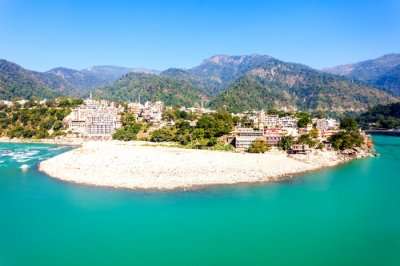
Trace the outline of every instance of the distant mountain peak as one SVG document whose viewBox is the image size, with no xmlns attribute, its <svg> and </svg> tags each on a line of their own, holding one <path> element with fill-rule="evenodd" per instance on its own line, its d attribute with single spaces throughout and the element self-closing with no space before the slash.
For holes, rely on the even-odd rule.
<svg viewBox="0 0 400 266">
<path fill-rule="evenodd" d="M 400 54 L 396 53 L 390 53 L 374 59 L 367 60 L 352 64 L 341 65 L 334 67 L 324 69 L 323 71 L 338 75 L 340 75 L 366 82 L 372 85 L 384 88 L 389 90 L 396 95 L 400 95 L 400 77 L 398 69 L 400 66 Z"/>
<path fill-rule="evenodd" d="M 210 63 L 219 65 L 228 64 L 238 65 L 243 63 L 246 60 L 258 58 L 271 59 L 272 59 L 272 57 L 267 55 L 251 54 L 253 55 L 226 55 L 223 54 L 219 55 L 215 55 L 203 61 L 203 64 Z"/>
</svg>

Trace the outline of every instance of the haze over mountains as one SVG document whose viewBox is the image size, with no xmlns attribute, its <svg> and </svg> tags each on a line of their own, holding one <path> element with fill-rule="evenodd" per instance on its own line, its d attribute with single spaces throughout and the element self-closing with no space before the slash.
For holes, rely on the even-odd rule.
<svg viewBox="0 0 400 266">
<path fill-rule="evenodd" d="M 378 87 L 386 89 L 390 91 L 395 95 L 400 96 L 400 54 L 388 54 L 381 57 L 352 64 L 347 64 L 325 69 L 324 71 L 334 74 L 341 75 L 350 78 L 359 80 Z"/>
<path fill-rule="evenodd" d="M 398 101 L 398 99 L 386 90 L 396 92 L 399 88 L 395 83 L 400 69 L 395 55 L 386 56 L 372 67 L 366 68 L 372 63 L 353 66 L 343 66 L 322 71 L 316 70 L 301 64 L 285 62 L 266 55 L 249 55 L 239 56 L 217 55 L 205 60 L 199 65 L 189 69 L 171 68 L 161 72 L 152 70 L 111 66 L 97 66 L 82 70 L 76 70 L 64 68 L 55 68 L 45 72 L 38 72 L 27 70 L 11 62 L 0 60 L 0 99 L 11 99 L 15 97 L 28 98 L 34 97 L 49 98 L 61 95 L 86 96 L 92 90 L 97 97 L 116 100 L 134 101 L 140 97 L 143 100 L 163 100 L 166 104 L 191 106 L 198 105 L 205 101 L 213 108 L 224 106 L 233 111 L 243 111 L 251 109 L 263 109 L 282 107 L 307 110 L 352 111 L 361 111 L 379 103 L 383 104 Z M 367 69 L 365 76 L 360 74 L 362 69 Z M 377 74 L 372 77 L 371 72 Z"/>
</svg>

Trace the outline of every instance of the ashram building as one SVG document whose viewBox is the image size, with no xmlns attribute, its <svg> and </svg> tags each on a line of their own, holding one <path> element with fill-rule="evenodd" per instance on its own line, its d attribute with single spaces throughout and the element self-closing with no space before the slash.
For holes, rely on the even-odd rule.
<svg viewBox="0 0 400 266">
<path fill-rule="evenodd" d="M 114 103 L 106 101 L 96 101 L 89 99 L 85 100 L 84 104 L 78 107 L 73 109 L 71 113 L 64 119 L 64 123 L 67 125 L 68 131 L 78 137 L 93 139 L 110 139 L 115 130 L 121 127 L 121 120 L 120 113 L 124 110 L 120 107 L 117 107 Z"/>
<path fill-rule="evenodd" d="M 130 113 L 133 113 L 138 120 L 143 120 L 150 123 L 157 124 L 161 123 L 162 119 L 162 115 L 164 110 L 164 103 L 160 101 L 152 102 L 147 101 L 144 105 L 139 102 L 129 103 L 128 105 L 128 109 Z"/>
<path fill-rule="evenodd" d="M 260 128 L 297 128 L 297 124 L 298 120 L 296 117 L 290 116 L 279 117 L 278 115 L 269 115 L 264 113 L 266 112 L 262 111 L 258 111 L 255 115 L 253 119 L 255 124 Z"/>
<path fill-rule="evenodd" d="M 301 135 L 305 134 L 309 134 L 314 127 L 318 130 L 320 140 L 322 141 L 326 140 L 331 136 L 337 133 L 339 129 L 339 122 L 334 119 L 313 119 L 311 123 L 304 128 L 298 128 L 297 124 L 298 120 L 295 116 L 288 116 L 280 117 L 277 115 L 266 115 L 264 111 L 252 113 L 255 115 L 244 114 L 240 117 L 248 116 L 251 121 L 260 129 L 258 130 L 251 128 L 236 128 L 232 133 L 233 145 L 239 150 L 247 150 L 255 140 L 262 139 L 270 146 L 278 146 L 279 143 L 283 136 L 290 136 L 296 139 Z M 304 151 L 303 147 L 298 146 L 294 152 L 299 153 L 305 152 Z"/>
<path fill-rule="evenodd" d="M 255 140 L 259 139 L 263 139 L 264 141 L 264 135 L 262 130 L 255 130 L 251 128 L 237 128 L 234 133 L 235 137 L 235 145 L 236 149 L 241 150 L 247 150 Z"/>
</svg>

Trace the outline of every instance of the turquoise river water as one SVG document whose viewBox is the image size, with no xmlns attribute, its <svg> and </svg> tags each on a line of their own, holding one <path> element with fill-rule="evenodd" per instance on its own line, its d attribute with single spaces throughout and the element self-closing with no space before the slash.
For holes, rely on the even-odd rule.
<svg viewBox="0 0 400 266">
<path fill-rule="evenodd" d="M 37 171 L 38 162 L 66 150 L 66 148 L 47 145 L 25 144 L 0 144 L 0 266 L 15 266 L 38 265 L 42 266 L 87 265 L 288 265 L 387 265 L 400 266 L 400 138 L 378 136 L 374 138 L 379 157 L 355 161 L 335 168 L 300 176 L 293 181 L 281 183 L 208 188 L 203 190 L 184 192 L 144 192 L 92 187 L 66 183 L 51 178 Z M 19 167 L 25 164 L 29 168 L 25 171 Z"/>
</svg>

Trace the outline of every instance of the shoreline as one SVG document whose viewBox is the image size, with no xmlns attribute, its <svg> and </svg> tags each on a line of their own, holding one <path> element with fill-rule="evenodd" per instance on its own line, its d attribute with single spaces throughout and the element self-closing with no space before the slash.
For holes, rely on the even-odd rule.
<svg viewBox="0 0 400 266">
<path fill-rule="evenodd" d="M 8 143 L 29 144 L 45 144 L 58 145 L 71 146 L 78 147 L 82 145 L 85 141 L 81 139 L 70 139 L 66 138 L 50 139 L 22 139 L 16 138 L 0 137 L 0 143 Z"/>
<path fill-rule="evenodd" d="M 111 142 L 85 142 L 79 147 L 39 163 L 39 170 L 53 178 L 68 182 L 93 186 L 150 191 L 194 190 L 212 186 L 221 186 L 247 184 L 256 184 L 268 182 L 276 182 L 290 180 L 305 173 L 332 167 L 342 164 L 357 158 L 342 155 L 332 151 L 315 151 L 308 155 L 288 155 L 279 151 L 271 151 L 264 154 L 255 154 L 215 151 L 182 149 L 174 147 L 148 146 L 148 143 L 109 141 Z M 359 158 L 371 156 L 366 152 L 356 157 Z"/>
</svg>

